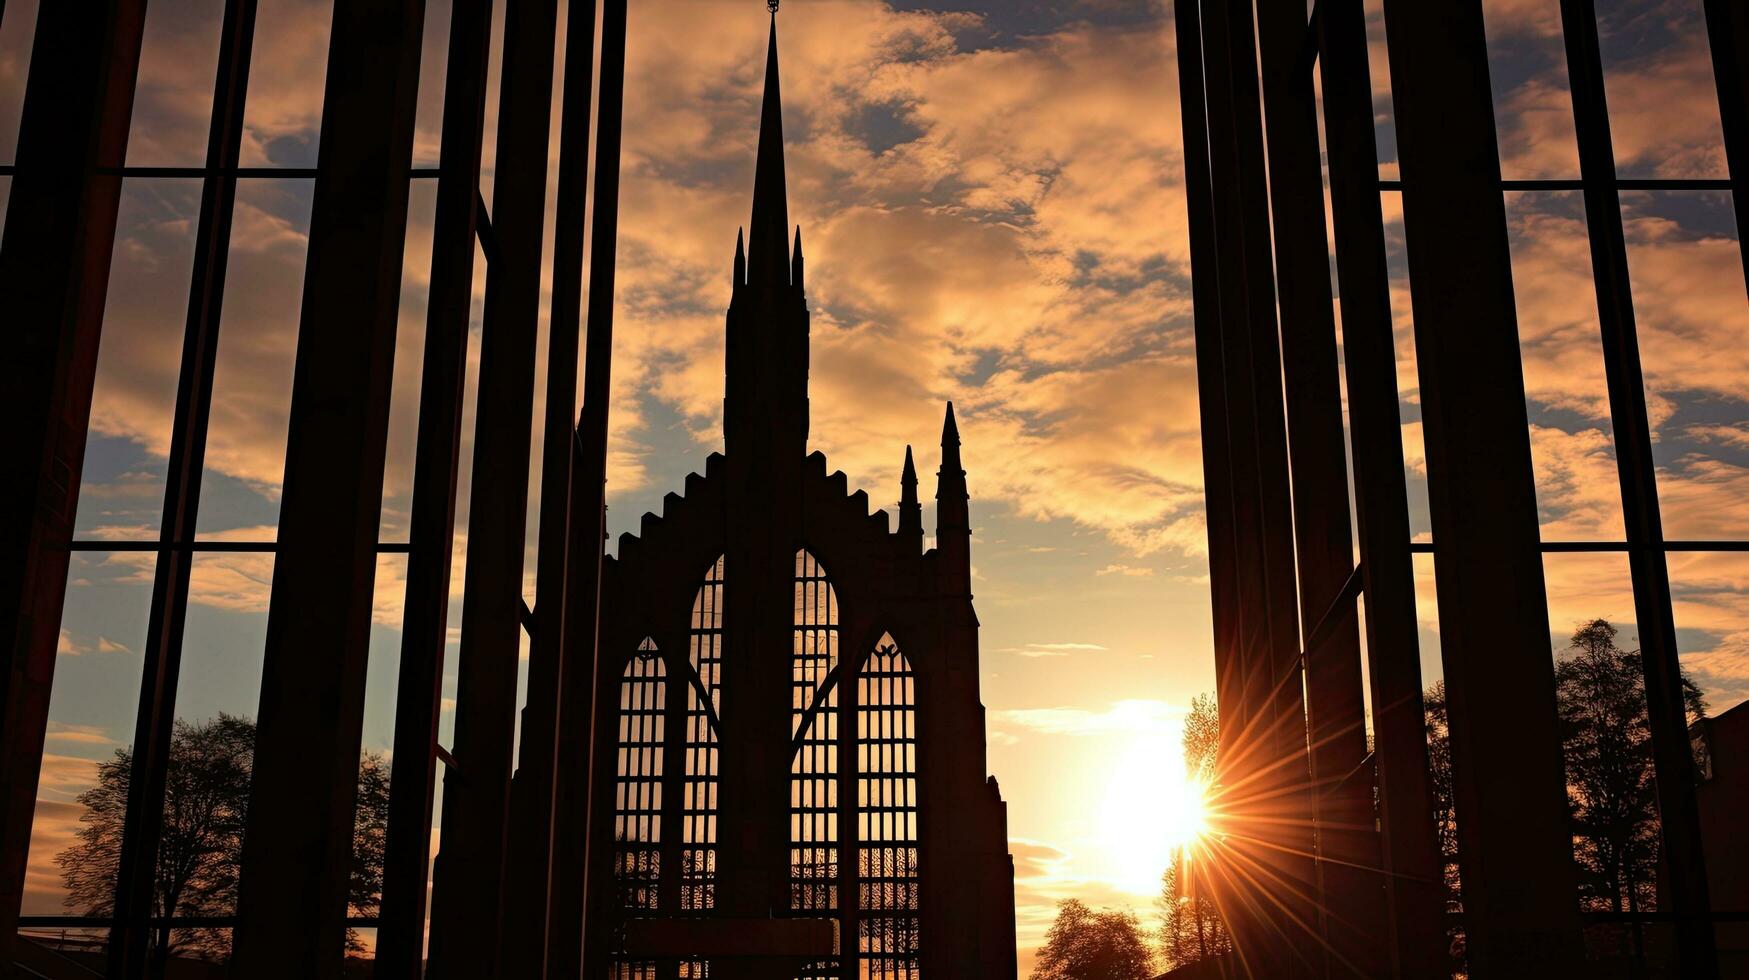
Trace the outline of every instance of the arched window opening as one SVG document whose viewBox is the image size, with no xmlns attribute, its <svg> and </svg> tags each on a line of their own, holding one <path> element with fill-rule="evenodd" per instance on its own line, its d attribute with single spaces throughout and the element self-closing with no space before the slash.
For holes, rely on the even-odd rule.
<svg viewBox="0 0 1749 980">
<path fill-rule="evenodd" d="M 916 779 L 915 679 L 908 660 L 890 634 L 884 634 L 867 656 L 858 679 L 857 742 L 859 917 L 858 937 L 863 976 L 875 980 L 917 980 L 920 960 L 920 889 Z"/>
<path fill-rule="evenodd" d="M 630 913 L 657 908 L 660 865 L 661 786 L 665 720 L 665 666 L 654 641 L 646 637 L 624 669 L 620 685 L 614 809 L 614 850 L 613 872 L 620 909 Z"/>
<path fill-rule="evenodd" d="M 824 913 L 837 908 L 839 829 L 837 815 L 838 740 L 837 689 L 833 675 L 838 663 L 838 604 L 832 583 L 815 557 L 804 550 L 797 552 L 794 586 L 794 625 L 792 655 L 792 728 L 795 740 L 790 783 L 790 908 L 798 912 Z M 834 975 L 835 964 L 818 962 L 797 976 L 802 979 Z"/>
<path fill-rule="evenodd" d="M 724 558 L 719 556 L 708 570 L 694 600 L 689 629 L 690 661 L 697 683 L 687 685 L 685 776 L 682 815 L 683 840 L 680 897 L 682 910 L 701 910 L 714 908 L 717 847 L 719 756 L 717 721 L 721 712 L 721 660 L 723 652 L 723 626 Z"/>
</svg>

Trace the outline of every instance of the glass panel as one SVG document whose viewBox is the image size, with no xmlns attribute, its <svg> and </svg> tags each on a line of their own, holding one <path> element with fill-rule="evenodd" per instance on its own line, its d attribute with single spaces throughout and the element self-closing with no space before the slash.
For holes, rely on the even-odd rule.
<svg viewBox="0 0 1749 980">
<path fill-rule="evenodd" d="M 305 179 L 243 181 L 239 183 L 215 371 L 212 406 L 197 536 L 228 540 L 274 540 L 276 531 L 301 301 L 313 181 Z"/>
<path fill-rule="evenodd" d="M 436 168 L 440 160 L 441 129 L 444 91 L 447 75 L 448 40 L 453 13 L 453 0 L 428 0 L 425 10 L 412 166 L 416 168 Z M 556 74 L 555 79 L 561 79 L 563 74 Z"/>
<path fill-rule="evenodd" d="M 432 237 L 437 185 L 435 181 L 423 180 L 411 182 L 403 264 L 385 462 L 383 496 L 378 535 L 381 542 L 407 542 L 412 502 L 412 489 L 430 280 Z"/>
<path fill-rule="evenodd" d="M 1539 515 L 1544 541 L 1623 540 L 1625 533 L 1583 201 L 1580 192 L 1506 194 L 1513 273 Z"/>
<path fill-rule="evenodd" d="M 1430 785 L 1434 799 L 1436 833 L 1441 853 L 1447 912 L 1462 912 L 1461 879 L 1457 857 L 1457 818 L 1454 800 L 1447 706 L 1439 628 L 1436 582 L 1433 555 L 1416 553 L 1413 557 L 1420 662 L 1429 757 Z M 1465 976 L 1464 943 L 1461 922 L 1449 918 L 1446 929 L 1450 970 L 1454 975 Z"/>
<path fill-rule="evenodd" d="M 490 214 L 494 200 L 496 141 L 490 134 L 496 134 L 500 86 L 502 75 L 502 53 L 506 4 L 495 4 L 492 16 L 492 31 L 488 57 L 487 81 L 484 101 L 483 132 L 489 135 L 483 140 L 479 190 Z"/>
<path fill-rule="evenodd" d="M 1749 343 L 1749 319 L 1738 238 L 1729 194 L 1706 192 L 1624 193 L 1623 198 L 1630 271 L 1641 348 L 1665 536 L 1671 540 L 1749 539 Z"/>
<path fill-rule="evenodd" d="M 1363 0 L 1366 17 L 1369 59 L 1369 73 L 1373 92 L 1375 131 L 1381 180 L 1399 180 L 1395 138 L 1394 108 L 1382 0 Z"/>
<path fill-rule="evenodd" d="M 1701 0 L 1664 0 L 1653 5 L 1640 0 L 1596 0 L 1600 42 L 1618 177 L 1721 177 L 1727 174 L 1706 25 Z"/>
<path fill-rule="evenodd" d="M 225 0 L 154 0 L 148 7 L 127 152 L 128 166 L 201 166 L 205 164 Z"/>
<path fill-rule="evenodd" d="M 16 145 L 34 37 L 38 0 L 11 0 L 0 18 L 0 163 L 10 164 L 15 161 Z"/>
<path fill-rule="evenodd" d="M 246 167 L 315 167 L 334 0 L 261 0 L 258 10 L 249 90 L 245 112 L 241 162 Z"/>
<path fill-rule="evenodd" d="M 1701 781 L 1695 793 L 1714 912 L 1749 913 L 1749 899 L 1744 872 L 1749 863 L 1743 831 L 1742 801 L 1746 762 L 1749 752 L 1749 650 L 1749 555 L 1738 553 L 1688 553 L 1669 556 L 1678 644 L 1684 676 L 1698 688 L 1706 720 L 1692 727 Z M 1738 962 L 1749 947 L 1749 922 L 1720 923 L 1717 927 L 1723 962 L 1730 963 L 1733 950 Z"/>
<path fill-rule="evenodd" d="M 1749 701 L 1749 556 L 1742 553 L 1675 552 L 1668 555 L 1674 618 L 1684 674 L 1700 689 L 1706 716 L 1717 718 Z"/>
<path fill-rule="evenodd" d="M 273 563 L 271 554 L 196 554 L 191 565 L 190 595 L 176 703 L 166 810 L 170 823 L 160 846 L 159 865 L 181 869 L 187 885 L 178 892 L 177 914 L 219 916 L 235 913 L 241 846 L 251 785 L 256 716 L 258 711 Z M 228 929 L 179 929 L 171 941 L 184 957 L 212 960 L 228 958 L 231 938 Z"/>
<path fill-rule="evenodd" d="M 884 980 L 913 980 L 918 975 L 920 950 L 920 887 L 916 777 L 915 680 L 908 661 L 890 634 L 883 634 L 865 661 L 858 679 L 858 734 L 859 945 L 864 976 Z"/>
<path fill-rule="evenodd" d="M 159 533 L 168 453 L 173 425 L 201 188 L 200 180 L 147 179 L 124 179 L 96 375 L 75 533 L 76 537 L 110 539 L 155 539 Z"/>
<path fill-rule="evenodd" d="M 408 556 L 393 554 L 377 556 L 368 656 L 364 715 L 358 775 L 353 842 L 354 865 L 349 896 L 349 915 L 372 918 L 380 913 L 383 879 L 396 700 Z M 348 929 L 348 959 L 374 959 L 376 929 Z"/>
<path fill-rule="evenodd" d="M 1402 195 L 1398 192 L 1381 193 L 1381 202 L 1384 218 L 1393 331 L 1397 355 L 1397 381 L 1405 463 L 1405 477 L 1411 541 L 1431 541 L 1431 527 L 1424 440 L 1422 431 L 1418 368 L 1413 327 L 1413 316 L 1402 207 Z"/>
<path fill-rule="evenodd" d="M 103 915 L 113 911 L 113 888 L 124 812 L 155 563 L 152 553 L 73 553 L 61 625 L 21 909 L 22 915 Z M 76 929 L 72 938 L 89 941 L 93 936 Z"/>
<path fill-rule="evenodd" d="M 368 644 L 369 654 L 362 738 L 363 751 L 385 754 L 392 751 L 401 636 L 404 614 L 406 580 L 409 557 L 405 554 L 379 554 L 376 559 L 372 617 Z"/>
<path fill-rule="evenodd" d="M 1503 176 L 1507 179 L 1562 177 L 1578 177 L 1579 167 L 1559 4 L 1554 0 L 1527 3 L 1520 0 L 1484 0 L 1483 5 L 1490 75 Z"/>
<path fill-rule="evenodd" d="M 1642 661 L 1627 558 L 1622 554 L 1558 554 L 1545 556 L 1557 701 L 1580 909 L 1589 912 L 1632 913 L 1657 910 L 1660 830 Z M 1585 929 L 1587 959 L 1602 968 L 1637 968 L 1636 976 L 1658 958 L 1638 923 L 1588 922 Z"/>
</svg>

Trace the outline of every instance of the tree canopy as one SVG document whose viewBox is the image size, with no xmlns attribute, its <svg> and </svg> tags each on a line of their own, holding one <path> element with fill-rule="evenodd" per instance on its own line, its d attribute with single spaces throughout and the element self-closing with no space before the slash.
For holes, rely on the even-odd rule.
<svg viewBox="0 0 1749 980">
<path fill-rule="evenodd" d="M 223 714 L 203 722 L 176 721 L 171 737 L 151 917 L 228 916 L 235 913 L 243 836 L 250 793 L 255 725 L 250 718 Z M 66 889 L 64 904 L 74 914 L 105 916 L 112 913 L 133 760 L 130 748 L 123 747 L 98 765 L 96 783 L 77 798 L 84 807 L 76 843 L 56 856 Z M 380 755 L 364 754 L 360 761 L 349 913 L 362 916 L 375 914 L 380 903 L 389 775 L 387 764 Z M 160 927 L 152 933 L 152 973 L 161 977 L 168 957 L 181 954 L 220 959 L 229 953 L 229 930 Z M 359 948 L 356 937 L 349 932 L 349 947 Z"/>
<path fill-rule="evenodd" d="M 1616 643 L 1620 631 L 1605 619 L 1595 619 L 1577 626 L 1554 664 L 1557 711 L 1581 904 L 1588 910 L 1618 912 L 1649 910 L 1655 901 L 1659 835 L 1655 779 L 1642 656 L 1638 649 L 1624 650 Z M 1433 684 L 1423 696 L 1439 840 L 1446 867 L 1449 908 L 1462 908 L 1458 864 L 1458 821 L 1452 785 L 1452 759 L 1444 681 Z M 1684 674 L 1683 698 L 1690 723 L 1704 717 L 1707 703 L 1698 687 Z"/>
<path fill-rule="evenodd" d="M 1059 904 L 1057 917 L 1047 935 L 1047 939 L 1031 976 L 1032 980 L 1148 980 L 1152 975 L 1152 955 L 1135 914 L 1131 911 L 1104 909 L 1096 911 L 1077 899 L 1067 899 Z"/>
<path fill-rule="evenodd" d="M 1161 893 L 1156 902 L 1160 923 L 1158 938 L 1160 954 L 1169 966 L 1174 968 L 1218 956 L 1231 949 L 1231 942 L 1206 881 L 1201 879 L 1202 868 L 1181 851 L 1176 853 L 1162 876 Z M 1217 702 L 1212 694 L 1194 696 L 1184 727 L 1182 746 L 1187 779 L 1209 785 L 1214 780 L 1220 728 Z"/>
</svg>

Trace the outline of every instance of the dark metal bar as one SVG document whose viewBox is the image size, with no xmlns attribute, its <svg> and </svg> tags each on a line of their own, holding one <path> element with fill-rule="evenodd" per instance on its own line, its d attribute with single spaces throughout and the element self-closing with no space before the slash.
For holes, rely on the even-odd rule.
<svg viewBox="0 0 1749 980">
<path fill-rule="evenodd" d="M 251 792 L 241 872 L 233 970 L 265 980 L 338 976 L 342 970 L 370 627 L 408 198 L 407 162 L 411 155 L 424 8 L 422 0 L 336 6 L 333 22 L 289 423 L 277 558 L 271 593 Z"/>
<path fill-rule="evenodd" d="M 212 541 L 204 540 L 163 542 L 159 541 L 126 541 L 79 539 L 69 543 L 67 550 L 75 552 L 151 552 L 272 553 L 277 552 L 279 545 L 275 542 Z M 377 554 L 390 554 L 407 553 L 411 546 L 401 542 L 378 542 L 375 547 Z"/>
<path fill-rule="evenodd" d="M 475 222 L 483 212 L 478 195 L 492 20 L 493 0 L 457 0 L 451 12 L 439 169 L 443 172 L 437 190 L 409 537 L 409 554 L 398 687 L 380 925 L 375 958 L 376 977 L 418 980 L 423 974 L 435 764 L 448 755 L 437 743 L 448 622 L 458 471 L 475 254 Z"/>
<path fill-rule="evenodd" d="M 108 928 L 113 920 L 108 916 L 64 915 L 25 915 L 19 917 L 19 928 L 86 928 L 99 929 Z M 237 916 L 150 916 L 147 923 L 156 928 L 230 928 L 238 922 Z M 349 927 L 373 928 L 379 924 L 380 918 L 369 916 L 348 916 L 345 923 Z"/>
<path fill-rule="evenodd" d="M 1416 978 L 1439 976 L 1444 969 L 1443 884 L 1429 776 L 1415 602 L 1392 318 L 1381 205 L 1376 186 L 1378 167 L 1365 15 L 1361 0 L 1322 0 L 1320 71 L 1348 406 L 1358 544 L 1366 607 L 1367 661 L 1372 703 L 1382 864 L 1390 930 L 1383 934 L 1390 976 Z"/>
<path fill-rule="evenodd" d="M 431 903 L 430 976 L 475 978 L 495 975 L 504 923 L 509 788 L 516 719 L 532 400 L 541 294 L 541 263 L 557 0 L 508 0 L 505 10 L 494 191 L 496 259 L 488 263 L 474 442 L 473 470 L 453 752 L 465 768 L 465 776 L 447 772 L 444 783 L 443 832 Z"/>
<path fill-rule="evenodd" d="M 1314 0 L 1308 16 L 1302 21 L 1296 11 L 1294 19 L 1299 22 L 1297 43 L 1290 81 L 1310 89 L 1310 78 L 1320 54 L 1319 38 L 1321 34 L 1322 0 Z M 1291 9 L 1284 6 L 1283 10 Z"/>
<path fill-rule="evenodd" d="M 1621 191 L 1681 191 L 1732 190 L 1730 180 L 1673 178 L 1613 178 L 1606 177 L 1585 179 L 1516 179 L 1499 181 L 1498 186 L 1504 192 L 1523 192 L 1583 190 L 1590 183 L 1600 181 Z M 1403 182 L 1397 180 L 1378 180 L 1378 189 L 1382 191 L 1401 191 Z"/>
<path fill-rule="evenodd" d="M 593 89 L 595 10 L 593 0 L 571 0 L 567 11 L 549 336 L 536 581 L 536 612 L 522 606 L 531 642 L 518 770 L 512 788 L 508 870 L 514 882 L 506 901 L 503 976 L 544 977 L 552 945 L 577 940 L 577 931 L 561 929 L 550 936 L 555 839 L 564 825 L 556 822 L 561 694 L 568 674 L 588 657 L 574 658 L 568 599 L 572 560 L 573 471 L 576 461 L 576 399 L 589 169 L 588 158 Z M 679 695 L 683 685 L 670 683 L 670 695 Z"/>
<path fill-rule="evenodd" d="M 1303 687 L 1297 676 L 1300 643 L 1293 530 L 1270 229 L 1270 220 L 1251 3 L 1204 0 L 1202 29 L 1223 356 L 1234 513 L 1234 545 L 1239 571 L 1239 655 L 1253 717 L 1222 765 L 1229 796 L 1223 803 L 1235 830 L 1233 880 L 1252 882 L 1239 896 L 1255 906 L 1239 931 L 1268 975 L 1293 976 L 1310 972 L 1324 961 L 1323 943 L 1317 935 L 1312 801 Z M 1274 682 L 1291 671 L 1294 683 Z"/>
<path fill-rule="evenodd" d="M 1749 235 L 1749 12 L 1739 0 L 1703 0 L 1719 104 L 1719 111 L 1730 176 L 1725 183 L 1731 191 L 1746 282 L 1749 286 L 1749 250 L 1742 250 L 1742 236 Z"/>
<path fill-rule="evenodd" d="M 1229 313 L 1223 304 L 1221 257 L 1217 240 L 1200 3 L 1174 3 L 1183 122 L 1199 396 L 1208 527 L 1217 694 L 1223 718 L 1218 756 L 1226 768 L 1243 753 L 1243 734 L 1254 730 L 1260 712 L 1249 697 L 1249 674 L 1256 672 L 1241 648 L 1242 602 L 1234 482 L 1232 420 L 1229 416 L 1223 328 Z M 1194 890 L 1212 897 L 1235 935 L 1244 936 L 1253 911 L 1248 904 L 1229 897 L 1204 863 Z M 1242 969 L 1255 975 L 1260 957 L 1243 942 L 1234 950 Z"/>
<path fill-rule="evenodd" d="M 96 168 L 95 173 L 104 176 L 120 176 L 134 178 L 152 178 L 203 179 L 210 176 L 222 176 L 246 179 L 260 178 L 271 179 L 314 178 L 319 175 L 319 168 L 253 167 L 232 165 L 218 168 L 206 167 L 150 166 L 117 166 Z M 438 178 L 441 174 L 441 169 L 425 168 L 412 168 L 408 170 L 408 177 L 418 179 Z"/>
<path fill-rule="evenodd" d="M 475 214 L 476 232 L 481 250 L 489 265 L 496 260 L 498 249 L 497 239 L 491 221 L 489 211 L 482 196 L 476 188 L 476 203 Z"/>
<path fill-rule="evenodd" d="M 1312 818 L 1317 828 L 1317 912 L 1329 972 L 1377 977 L 1381 966 L 1377 937 L 1387 929 L 1371 779 L 1349 778 L 1362 768 L 1368 752 L 1358 616 L 1348 585 L 1358 587 L 1348 506 L 1349 485 L 1315 98 L 1310 74 L 1317 50 L 1318 24 L 1308 24 L 1302 4 L 1263 3 L 1257 9 L 1276 278 L 1279 291 L 1281 361 L 1288 432 L 1287 449 L 1292 489 L 1292 539 L 1296 550 L 1300 623 L 1306 630 L 1304 648 L 1306 725 L 1312 787 Z"/>
<path fill-rule="evenodd" d="M 1673 616 L 1655 470 L 1619 195 L 1605 178 L 1615 166 L 1594 0 L 1562 0 L 1561 10 L 1581 172 L 1587 178 L 1584 198 L 1630 565 L 1641 646 L 1648 720 L 1652 735 L 1662 848 L 1662 895 L 1676 914 L 1677 974 L 1700 978 L 1719 976 L 1719 960 L 1712 924 L 1704 919 L 1711 907 L 1695 785 L 1696 779 Z"/>
<path fill-rule="evenodd" d="M 1736 552 L 1749 551 L 1749 541 L 1713 540 L 1667 540 L 1662 543 L 1662 549 L 1666 552 Z M 1626 542 L 1543 542 L 1540 550 L 1545 553 L 1624 553 L 1632 550 Z M 1411 542 L 1408 549 L 1413 553 L 1433 554 L 1436 548 L 1429 542 Z"/>
<path fill-rule="evenodd" d="M 1569 971 L 1582 959 L 1541 554 L 1508 241 L 1480 0 L 1385 0 L 1428 468 L 1443 657 L 1447 689 L 1468 960 L 1475 977 L 1541 977 Z"/>
<path fill-rule="evenodd" d="M 1352 618 L 1352 611 L 1361 593 L 1364 580 L 1364 569 L 1357 565 L 1351 572 L 1338 592 L 1317 620 L 1306 620 L 1316 624 L 1305 633 L 1305 641 L 1302 660 L 1341 631 L 1343 620 Z"/>
<path fill-rule="evenodd" d="M 146 10 L 143 0 L 118 0 L 94 11 L 81 4 L 43 4 L 38 16 L 0 258 L 0 293 L 7 305 L 8 356 L 0 359 L 0 412 L 7 421 L 0 443 L 0 486 L 7 487 L 8 505 L 0 509 L 0 964 L 9 964 L 23 892 L 69 560 L 66 542 L 72 539 L 122 181 L 93 175 L 94 168 L 124 162 Z"/>
<path fill-rule="evenodd" d="M 1218 701 L 1225 706 L 1227 721 L 1222 730 L 1222 752 L 1229 751 L 1230 737 L 1245 726 L 1248 716 L 1236 661 L 1238 604 L 1237 565 L 1232 543 L 1234 517 L 1231 490 L 1231 468 L 1220 340 L 1222 312 L 1214 227 L 1199 6 L 1194 2 L 1174 3 L 1184 149 L 1198 388 L 1208 536 Z"/>
<path fill-rule="evenodd" d="M 559 706 L 558 771 L 569 776 L 556 788 L 555 825 L 568 828 L 590 828 L 595 775 L 604 771 L 602 755 L 612 751 L 595 743 L 607 719 L 596 720 L 600 581 L 606 518 L 605 491 L 615 284 L 626 37 L 627 0 L 604 0 L 601 6 L 600 43 L 583 390 L 571 500 L 571 572 L 566 600 L 570 647 Z M 581 975 L 589 915 L 588 875 L 601 856 L 588 854 L 589 834 L 570 832 L 556 837 L 548 935 L 548 974 L 564 978 Z"/>
<path fill-rule="evenodd" d="M 256 15 L 256 0 L 226 0 L 207 149 L 207 163 L 214 172 L 203 185 L 161 524 L 162 542 L 184 541 L 195 536 L 237 181 L 221 172 L 239 160 Z M 128 795 L 108 952 L 110 975 L 120 977 L 143 975 L 149 946 L 155 946 L 160 957 L 168 956 L 169 927 L 158 926 L 155 944 L 148 920 L 153 911 L 157 861 L 191 571 L 195 555 L 189 550 L 165 549 L 156 561 Z"/>
</svg>

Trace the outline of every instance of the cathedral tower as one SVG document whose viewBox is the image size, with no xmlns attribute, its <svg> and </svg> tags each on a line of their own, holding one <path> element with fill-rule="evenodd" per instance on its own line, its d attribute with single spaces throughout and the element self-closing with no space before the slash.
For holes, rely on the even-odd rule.
<svg viewBox="0 0 1749 980">
<path fill-rule="evenodd" d="M 790 225 L 786 193 L 775 14 L 768 40 L 751 218 L 736 240 L 726 320 L 724 454 L 716 454 L 632 534 L 623 534 L 603 573 L 590 874 L 587 976 L 656 980 L 793 977 L 799 980 L 1014 978 L 1013 864 L 1007 852 L 1005 805 L 985 768 L 983 712 L 978 690 L 977 622 L 971 595 L 969 498 L 956 423 L 948 407 L 937 491 L 937 547 L 926 552 L 915 464 L 906 448 L 896 527 L 807 444 L 809 327 L 800 229 Z"/>
</svg>

